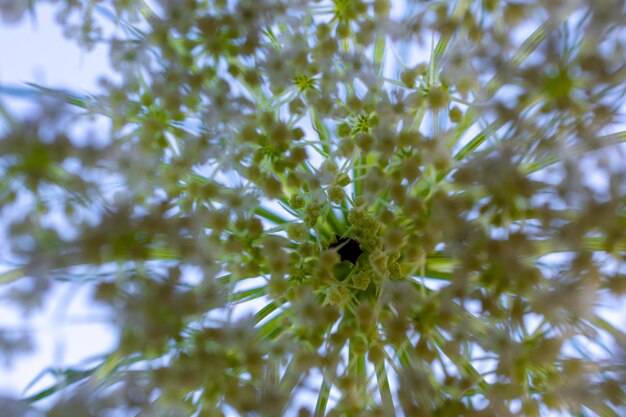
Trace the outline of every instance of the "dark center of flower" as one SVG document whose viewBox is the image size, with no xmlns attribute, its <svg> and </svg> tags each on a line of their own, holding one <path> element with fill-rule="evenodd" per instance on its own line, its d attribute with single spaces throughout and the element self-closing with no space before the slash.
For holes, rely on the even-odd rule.
<svg viewBox="0 0 626 417">
<path fill-rule="evenodd" d="M 356 265 L 356 261 L 363 252 L 359 244 L 356 240 L 349 238 L 336 236 L 337 241 L 329 246 L 329 248 L 333 248 L 337 247 L 339 248 L 337 252 L 340 256 L 341 261 L 348 261 Z"/>
</svg>

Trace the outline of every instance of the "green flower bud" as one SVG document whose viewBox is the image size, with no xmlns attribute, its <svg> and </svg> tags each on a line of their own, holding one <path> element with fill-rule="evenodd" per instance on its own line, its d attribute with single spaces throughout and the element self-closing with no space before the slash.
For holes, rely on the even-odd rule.
<svg viewBox="0 0 626 417">
<path fill-rule="evenodd" d="M 294 209 L 299 209 L 305 206 L 305 200 L 303 196 L 299 194 L 294 194 L 290 196 L 289 205 Z"/>
<path fill-rule="evenodd" d="M 326 304 L 337 305 L 341 306 L 347 303 L 350 299 L 352 294 L 348 288 L 342 285 L 331 286 L 327 291 L 325 301 Z"/>
<path fill-rule="evenodd" d="M 352 130 L 348 123 L 342 123 L 337 126 L 337 136 L 340 137 L 345 137 L 350 136 Z"/>
<path fill-rule="evenodd" d="M 371 281 L 371 279 L 370 274 L 364 271 L 359 271 L 355 273 L 354 273 L 351 278 L 352 279 L 352 283 L 354 287 L 360 290 L 366 290 L 369 285 Z"/>
<path fill-rule="evenodd" d="M 391 1 L 389 0 L 375 0 L 373 5 L 374 11 L 376 15 L 386 16 L 389 14 L 391 7 Z"/>
<path fill-rule="evenodd" d="M 449 116 L 450 120 L 454 123 L 460 123 L 463 117 L 463 113 L 462 112 L 457 106 L 451 108 L 449 112 Z"/>
<path fill-rule="evenodd" d="M 410 69 L 403 71 L 400 75 L 400 79 L 406 86 L 410 88 L 414 88 L 418 76 L 418 72 L 414 69 Z"/>
<path fill-rule="evenodd" d="M 300 242 L 304 241 L 308 239 L 308 230 L 306 226 L 302 223 L 291 223 L 286 227 L 287 234 L 290 239 L 295 241 Z"/>
<path fill-rule="evenodd" d="M 397 262 L 391 262 L 388 267 L 390 278 L 393 279 L 398 280 L 404 278 L 403 274 L 402 273 L 400 264 Z"/>
<path fill-rule="evenodd" d="M 449 99 L 448 91 L 444 87 L 438 86 L 440 87 L 434 87 L 430 89 L 427 96 L 428 102 L 432 109 L 440 109 L 445 107 L 448 105 Z"/>
<path fill-rule="evenodd" d="M 375 250 L 374 252 L 370 254 L 369 258 L 370 264 L 376 273 L 383 274 L 387 270 L 388 262 L 388 256 L 383 252 L 379 250 Z"/>
<path fill-rule="evenodd" d="M 329 198 L 333 203 L 338 204 L 342 202 L 345 198 L 346 196 L 345 192 L 341 186 L 337 185 L 332 185 L 327 191 L 327 193 Z"/>
</svg>

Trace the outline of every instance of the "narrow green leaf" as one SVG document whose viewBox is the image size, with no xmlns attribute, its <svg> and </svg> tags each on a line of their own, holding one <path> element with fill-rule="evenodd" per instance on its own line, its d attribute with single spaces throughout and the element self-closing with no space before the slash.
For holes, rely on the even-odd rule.
<svg viewBox="0 0 626 417">
<path fill-rule="evenodd" d="M 621 131 L 615 133 L 602 136 L 595 141 L 579 145 L 568 149 L 568 156 L 574 156 L 601 149 L 610 146 L 626 142 L 626 131 Z M 541 160 L 533 162 L 522 166 L 522 171 L 527 174 L 531 174 L 547 167 L 563 161 L 562 156 L 554 155 Z"/>
<path fill-rule="evenodd" d="M 261 31 L 270 41 L 274 47 L 278 49 L 280 47 L 280 43 L 279 43 L 270 26 L 266 26 L 266 29 Z"/>
<path fill-rule="evenodd" d="M 354 196 L 362 195 L 362 180 L 361 176 L 364 171 L 363 165 L 365 161 L 365 158 L 362 152 L 357 150 L 354 157 L 356 159 L 352 167 L 352 181 L 354 188 Z"/>
<path fill-rule="evenodd" d="M 534 31 L 522 44 L 518 50 L 511 59 L 511 65 L 517 67 L 522 64 L 539 45 L 546 39 L 547 35 L 553 31 L 559 25 L 551 20 L 547 20 Z M 455 129 L 455 136 L 456 140 L 460 139 L 465 133 L 476 121 L 481 113 L 474 107 L 470 107 L 464 116 L 460 124 Z M 486 99 L 491 98 L 502 85 L 500 74 L 495 74 L 487 84 L 486 89 Z M 527 107 L 533 104 L 539 99 L 537 98 L 527 103 Z"/>
<path fill-rule="evenodd" d="M 316 404 L 314 416 L 317 417 L 323 417 L 327 406 L 330 394 L 331 384 L 326 374 L 325 374 L 321 385 Z"/>
<path fill-rule="evenodd" d="M 505 124 L 501 121 L 497 120 L 492 123 L 486 128 L 475 136 L 464 146 L 457 153 L 454 157 L 455 160 L 460 161 L 464 159 L 468 155 L 476 149 L 482 144 L 498 130 Z"/>
<path fill-rule="evenodd" d="M 427 108 L 426 102 L 424 102 L 415 112 L 414 118 L 413 118 L 411 126 L 409 130 L 412 131 L 419 131 L 420 126 L 421 126 L 424 118 L 426 114 Z"/>
<path fill-rule="evenodd" d="M 554 241 L 555 240 L 548 240 L 534 241 L 538 249 L 539 256 L 542 256 L 553 253 L 566 252 L 571 252 L 577 250 L 577 248 L 581 247 L 588 250 L 601 252 L 607 250 L 606 238 L 602 237 L 585 237 L 575 246 L 568 245 L 567 243 Z M 621 252 L 626 252 L 626 242 L 619 242 L 611 249 Z"/>
<path fill-rule="evenodd" d="M 29 85 L 43 94 L 60 100 L 66 103 L 79 107 L 86 109 L 88 108 L 88 96 L 84 95 L 79 95 L 78 93 L 70 92 L 64 90 L 51 88 L 39 85 L 35 83 L 29 82 L 24 83 Z"/>
<path fill-rule="evenodd" d="M 1 100 L 0 102 L 0 115 L 6 124 L 10 126 L 14 125 L 14 119 L 5 107 Z M 2 86 L 0 86 L 0 93 L 2 93 Z"/>
<path fill-rule="evenodd" d="M 381 398 L 383 411 L 385 415 L 390 417 L 395 416 L 395 409 L 392 395 L 388 379 L 388 376 L 385 368 L 385 364 L 384 359 L 379 363 L 375 365 L 379 391 Z"/>
<path fill-rule="evenodd" d="M 280 381 L 280 391 L 287 392 L 291 393 L 293 389 L 300 380 L 302 376 L 302 370 L 296 359 L 292 358 L 288 364 L 282 377 Z"/>
<path fill-rule="evenodd" d="M 275 316 L 257 328 L 256 339 L 258 343 L 259 343 L 267 339 L 271 340 L 280 335 L 285 330 L 280 326 L 284 324 L 283 320 L 282 322 L 283 313 L 280 313 Z"/>
<path fill-rule="evenodd" d="M 58 373 L 62 377 L 62 381 L 33 395 L 26 398 L 24 400 L 30 404 L 48 397 L 63 389 L 69 385 L 82 381 L 95 373 L 101 365 L 95 367 L 87 370 L 82 370 L 68 369 L 61 372 L 57 372 L 50 370 L 54 373 Z"/>
<path fill-rule="evenodd" d="M 485 381 L 480 372 L 478 372 L 468 359 L 449 349 L 449 345 L 442 334 L 438 330 L 434 330 L 430 335 L 437 345 L 440 350 L 452 361 L 463 376 L 469 376 L 478 381 L 478 386 L 482 391 L 483 394 L 489 390 L 489 384 Z"/>
<path fill-rule="evenodd" d="M 432 57 L 433 66 L 436 67 L 441 59 L 444 55 L 454 35 L 452 34 L 440 37 L 434 49 Z"/>
<path fill-rule="evenodd" d="M 107 19 L 123 28 L 127 35 L 131 36 L 135 40 L 143 40 L 145 37 L 144 33 L 139 29 L 120 18 L 114 13 L 101 5 L 95 5 L 94 8 L 98 13 Z"/>
<path fill-rule="evenodd" d="M 271 302 L 270 302 L 264 307 L 255 314 L 253 318 L 253 321 L 255 324 L 260 322 L 269 315 L 277 309 L 280 305 L 273 301 Z"/>
<path fill-rule="evenodd" d="M 279 214 L 275 213 L 268 209 L 263 207 L 256 207 L 255 210 L 255 214 L 278 225 L 283 225 L 290 222 L 279 215 Z"/>
<path fill-rule="evenodd" d="M 444 257 L 430 257 L 426 259 L 426 269 L 442 273 L 453 273 L 455 266 L 459 263 L 455 259 Z"/>
<path fill-rule="evenodd" d="M 310 110 L 310 115 L 312 123 L 312 127 L 318 135 L 320 143 L 322 144 L 322 148 L 326 156 L 330 155 L 330 148 L 329 144 L 330 136 L 328 130 L 324 124 L 320 119 L 316 111 L 312 107 Z"/>
<path fill-rule="evenodd" d="M 522 44 L 518 50 L 511 59 L 511 63 L 516 66 L 518 66 L 525 61 L 536 48 L 546 39 L 549 34 L 559 26 L 561 22 L 556 22 L 552 19 L 548 19 L 537 28 Z M 568 17 L 564 16 L 562 22 Z"/>
<path fill-rule="evenodd" d="M 145 0 L 141 0 L 141 6 L 139 9 L 140 14 L 146 19 L 146 21 L 152 25 L 162 20 L 159 17 L 152 9 Z"/>
<path fill-rule="evenodd" d="M 389 78 L 384 78 L 384 81 L 390 84 L 404 88 L 406 88 L 406 84 L 403 83 L 403 82 Z"/>
<path fill-rule="evenodd" d="M 600 316 L 596 316 L 590 321 L 595 325 L 609 333 L 615 340 L 619 344 L 626 345 L 626 334 L 621 330 L 616 327 Z"/>
<path fill-rule="evenodd" d="M 517 67 L 523 63 L 530 55 L 546 38 L 551 32 L 560 25 L 556 23 L 551 19 L 549 19 L 539 26 L 522 44 L 518 50 L 513 56 L 510 61 L 512 66 Z M 498 74 L 496 74 L 487 84 L 487 88 L 486 88 L 489 98 L 501 87 L 502 83 Z"/>
<path fill-rule="evenodd" d="M 1 273 L 0 274 L 0 284 L 5 284 L 13 282 L 24 277 L 25 275 L 25 270 L 22 268 L 17 268 Z"/>
<path fill-rule="evenodd" d="M 170 249 L 163 247 L 157 247 L 149 249 L 149 256 L 151 259 L 166 260 L 174 260 L 178 259 L 178 254 L 174 251 Z"/>
<path fill-rule="evenodd" d="M 12 86 L 0 85 L 0 93 L 8 95 L 13 97 L 24 98 L 30 98 L 38 96 L 38 92 L 32 89 Z"/>
<path fill-rule="evenodd" d="M 382 72 L 385 49 L 386 39 L 384 35 L 379 35 L 376 40 L 374 54 L 374 64 L 379 67 L 379 73 Z"/>
<path fill-rule="evenodd" d="M 445 34 L 440 37 L 432 53 L 429 68 L 429 72 L 434 72 L 439 65 L 441 60 L 458 32 L 458 28 L 462 26 L 458 25 L 454 31 Z M 470 5 L 470 0 L 458 0 L 451 15 L 451 19 L 458 21 L 462 18 L 463 15 Z M 430 73 L 429 75 L 433 80 L 434 73 Z"/>
<path fill-rule="evenodd" d="M 601 417 L 620 417 L 620 415 L 605 402 L 599 403 L 597 401 L 593 400 L 586 399 L 585 397 L 581 397 L 580 402 L 586 407 L 598 416 Z"/>
<path fill-rule="evenodd" d="M 331 228 L 333 233 L 337 235 L 340 235 L 345 228 L 341 226 L 341 222 L 340 222 L 332 208 L 329 208 L 326 214 L 325 220 L 328 222 Z"/>
<path fill-rule="evenodd" d="M 263 296 L 267 294 L 267 285 L 263 285 L 258 287 L 233 293 L 231 296 L 231 302 L 236 303 L 241 303 L 249 301 Z"/>
</svg>

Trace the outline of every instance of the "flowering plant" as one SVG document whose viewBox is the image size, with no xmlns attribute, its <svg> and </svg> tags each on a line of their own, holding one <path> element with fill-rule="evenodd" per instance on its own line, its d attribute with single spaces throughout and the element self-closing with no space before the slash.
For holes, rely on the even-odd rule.
<svg viewBox="0 0 626 417">
<path fill-rule="evenodd" d="M 1 195 L 5 212 L 21 212 L 9 220 L 10 254 L 21 263 L 0 275 L 10 299 L 26 309 L 36 307 L 56 281 L 70 280 L 93 286 L 93 299 L 108 307 L 119 334 L 119 347 L 93 368 L 63 369 L 55 386 L 25 400 L 32 403 L 51 397 L 49 416 L 127 415 L 470 416 L 539 416 L 551 410 L 577 415 L 618 416 L 625 412 L 624 331 L 601 314 L 601 305 L 624 299 L 626 238 L 626 179 L 621 145 L 626 83 L 624 4 L 619 1 L 511 1 L 269 0 L 159 1 L 153 5 L 137 0 L 102 2 L 63 1 L 59 12 L 70 35 L 87 47 L 107 43 L 118 78 L 102 82 L 104 92 L 86 96 L 32 84 L 33 91 L 50 98 L 31 119 L 18 120 L 3 109 L 4 128 L 0 145 Z M 80 115 L 109 120 L 108 141 L 97 147 L 66 128 Z M 4 19 L 18 19 L 31 1 L 0 5 Z M 0 331 L 0 344 L 6 352 L 20 345 Z M 62 100 L 81 112 L 58 107 Z"/>
</svg>

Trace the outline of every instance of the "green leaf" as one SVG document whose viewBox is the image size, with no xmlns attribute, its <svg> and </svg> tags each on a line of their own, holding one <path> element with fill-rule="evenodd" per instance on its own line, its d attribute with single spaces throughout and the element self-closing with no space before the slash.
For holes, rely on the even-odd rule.
<svg viewBox="0 0 626 417">
<path fill-rule="evenodd" d="M 145 39 L 145 34 L 139 29 L 120 18 L 111 11 L 101 5 L 95 5 L 94 8 L 99 14 L 103 16 L 107 19 L 123 28 L 127 36 L 129 36 L 138 41 Z"/>
<path fill-rule="evenodd" d="M 276 337 L 280 335 L 285 330 L 280 327 L 284 322 L 280 319 L 283 317 L 282 313 L 272 318 L 258 328 L 256 335 L 256 339 L 259 343 L 264 341 L 267 339 L 272 340 Z"/>
<path fill-rule="evenodd" d="M 552 19 L 548 19 L 533 32 L 522 44 L 511 59 L 511 65 L 518 68 L 530 55 L 546 38 L 558 25 Z M 473 124 L 478 120 L 480 113 L 475 106 L 471 106 L 465 114 L 462 120 L 455 129 L 455 139 L 458 141 Z M 499 74 L 495 74 L 487 84 L 486 89 L 486 100 L 490 99 L 502 85 Z M 532 105 L 540 99 L 538 97 L 528 102 L 527 106 Z M 458 155 L 457 161 L 466 155 Z M 479 142 L 477 146 L 481 143 L 480 139 L 474 138 Z"/>
<path fill-rule="evenodd" d="M 623 331 L 619 329 L 603 318 L 597 315 L 592 319 L 590 320 L 592 324 L 604 330 L 610 334 L 615 340 L 615 342 L 623 346 L 626 346 L 626 335 Z"/>
<path fill-rule="evenodd" d="M 254 323 L 258 323 L 275 311 L 281 306 L 277 303 L 273 301 L 271 302 L 270 302 L 266 305 L 254 315 L 253 320 Z"/>
<path fill-rule="evenodd" d="M 325 415 L 325 411 L 328 403 L 331 388 L 331 384 L 326 373 L 324 375 L 321 386 L 319 391 L 315 409 L 314 416 L 317 417 L 322 417 Z"/>
<path fill-rule="evenodd" d="M 440 61 L 443 57 L 451 41 L 456 33 L 456 30 L 452 34 L 441 36 L 438 41 L 432 53 L 431 58 L 431 65 L 428 67 L 431 68 L 433 69 L 428 71 L 435 71 Z"/>
<path fill-rule="evenodd" d="M 32 89 L 20 87 L 10 86 L 4 86 L 0 85 L 0 93 L 15 97 L 24 98 L 30 98 L 38 96 L 38 92 Z"/>
<path fill-rule="evenodd" d="M 431 59 L 429 65 L 429 79 L 434 80 L 434 73 L 443 57 L 456 36 L 461 26 L 458 24 L 454 31 L 442 35 L 439 39 L 431 54 Z M 458 0 L 456 4 L 451 16 L 451 18 L 457 21 L 461 19 L 463 15 L 470 5 L 470 0 Z"/>
<path fill-rule="evenodd" d="M 267 285 L 263 285 L 258 287 L 240 291 L 232 294 L 230 301 L 234 303 L 241 303 L 253 300 L 261 297 L 267 294 Z"/>
<path fill-rule="evenodd" d="M 600 403 L 593 399 L 589 400 L 584 397 L 580 398 L 580 402 L 586 407 L 598 416 L 601 417 L 620 417 L 620 415 L 614 410 L 605 402 L 600 402 Z"/>
<path fill-rule="evenodd" d="M 69 104 L 86 109 L 88 108 L 88 103 L 89 97 L 86 95 L 80 95 L 74 92 L 70 92 L 66 90 L 58 89 L 51 88 L 39 85 L 35 83 L 29 82 L 24 83 L 30 86 L 37 90 L 41 93 L 47 96 L 52 97 Z"/>
<path fill-rule="evenodd" d="M 593 141 L 576 146 L 568 149 L 568 157 L 579 155 L 596 150 L 626 142 L 626 130 L 602 136 Z M 533 162 L 522 166 L 522 171 L 527 174 L 531 174 L 547 167 L 563 161 L 562 156 L 557 155 L 553 155 L 542 160 Z"/>
<path fill-rule="evenodd" d="M 0 284 L 7 284 L 18 280 L 24 277 L 26 272 L 23 268 L 17 268 L 1 273 L 0 274 Z"/>
<path fill-rule="evenodd" d="M 386 416 L 395 416 L 395 409 L 392 395 L 388 379 L 388 376 L 385 367 L 385 363 L 383 358 L 379 363 L 375 365 L 379 391 L 380 396 L 381 396 L 383 412 L 384 412 Z"/>
<path fill-rule="evenodd" d="M 438 330 L 434 330 L 431 334 L 431 336 L 441 351 L 455 364 L 462 376 L 469 376 L 478 381 L 478 386 L 482 391 L 483 394 L 489 391 L 489 384 L 485 381 L 480 372 L 479 373 L 466 357 L 459 355 L 455 352 L 449 349 L 449 345 L 442 334 Z"/>
<path fill-rule="evenodd" d="M 519 67 L 531 54 L 547 37 L 547 36 L 559 26 L 561 22 L 556 22 L 552 19 L 548 19 L 542 24 L 527 38 L 525 40 L 517 51 L 512 57 L 510 62 L 512 66 Z M 501 87 L 502 83 L 498 74 L 496 74 L 487 84 L 487 93 L 490 98 L 497 90 Z M 563 21 L 567 18 L 563 17 Z"/>
<path fill-rule="evenodd" d="M 280 381 L 279 386 L 281 392 L 291 393 L 296 386 L 302 378 L 302 369 L 299 363 L 295 358 L 291 358 Z M 288 398 L 286 403 L 281 407 L 281 411 L 284 411 L 284 408 L 288 405 L 290 398 Z"/>
<path fill-rule="evenodd" d="M 475 150 L 504 125 L 503 121 L 497 120 L 491 123 L 488 127 L 483 130 L 474 137 L 465 145 L 460 149 L 454 157 L 455 160 L 460 161 L 464 159 L 468 155 Z"/>
<path fill-rule="evenodd" d="M 141 7 L 139 9 L 140 14 L 145 18 L 148 23 L 153 24 L 161 21 L 161 20 L 158 16 L 152 9 L 145 0 L 141 0 L 140 3 L 141 3 Z"/>
<path fill-rule="evenodd" d="M 312 123 L 312 127 L 317 134 L 323 150 L 324 154 L 323 156 L 328 157 L 330 154 L 330 148 L 329 144 L 330 136 L 329 131 L 319 117 L 316 111 L 311 107 L 310 111 L 310 115 Z"/>
<path fill-rule="evenodd" d="M 80 369 L 70 368 L 63 370 L 58 370 L 54 368 L 49 368 L 41 373 L 30 385 L 34 384 L 41 377 L 48 373 L 50 373 L 61 379 L 61 381 L 31 396 L 25 398 L 25 401 L 32 403 L 42 400 L 64 389 L 68 386 L 79 382 L 93 376 L 97 379 L 104 379 L 109 377 L 117 370 L 122 367 L 144 360 L 145 358 L 140 355 L 126 358 L 120 358 L 116 351 L 106 356 L 106 359 L 96 366 L 85 370 Z"/>
<path fill-rule="evenodd" d="M 374 52 L 374 65 L 378 68 L 378 72 L 379 76 L 382 76 L 384 69 L 384 59 L 385 51 L 386 39 L 385 35 L 379 35 L 376 39 L 375 43 Z"/>
<path fill-rule="evenodd" d="M 324 220 L 329 224 L 331 229 L 333 233 L 340 236 L 345 229 L 344 226 L 343 228 L 333 209 L 329 207 L 326 212 L 325 215 Z"/>
<path fill-rule="evenodd" d="M 12 126 L 15 122 L 13 118 L 6 108 L 4 104 L 0 100 L 0 115 L 4 121 L 7 125 Z M 0 86 L 0 93 L 2 93 L 2 86 Z"/>
<path fill-rule="evenodd" d="M 580 247 L 588 250 L 600 252 L 607 250 L 606 238 L 602 237 L 584 237 L 581 241 L 576 243 L 577 246 L 569 245 L 565 242 L 558 242 L 551 239 L 549 240 L 533 241 L 537 246 L 539 254 L 538 256 L 542 256 L 553 253 L 566 252 L 571 252 L 576 251 Z M 626 242 L 618 242 L 613 249 L 620 252 L 626 252 Z"/>
<path fill-rule="evenodd" d="M 278 225 L 283 225 L 289 223 L 289 221 L 285 219 L 278 214 L 266 208 L 262 207 L 257 207 L 254 211 L 257 215 Z"/>
</svg>

